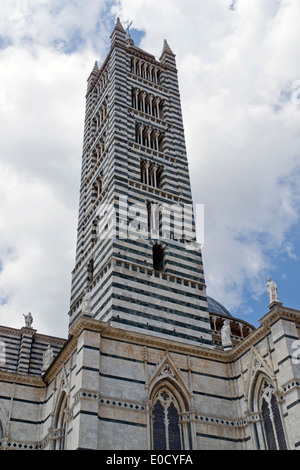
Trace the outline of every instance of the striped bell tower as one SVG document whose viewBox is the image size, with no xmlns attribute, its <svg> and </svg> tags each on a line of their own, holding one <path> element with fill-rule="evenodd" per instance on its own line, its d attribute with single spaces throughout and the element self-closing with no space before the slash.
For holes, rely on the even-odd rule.
<svg viewBox="0 0 300 470">
<path fill-rule="evenodd" d="M 101 67 L 96 63 L 88 79 L 87 86 L 77 246 L 75 267 L 73 271 L 69 317 L 70 327 L 80 315 L 88 315 L 96 319 L 111 323 L 114 327 L 181 342 L 209 347 L 212 343 L 201 251 L 196 241 L 189 176 L 175 56 L 165 40 L 160 59 L 137 47 L 118 19 L 111 35 L 111 47 L 107 57 Z"/>
</svg>

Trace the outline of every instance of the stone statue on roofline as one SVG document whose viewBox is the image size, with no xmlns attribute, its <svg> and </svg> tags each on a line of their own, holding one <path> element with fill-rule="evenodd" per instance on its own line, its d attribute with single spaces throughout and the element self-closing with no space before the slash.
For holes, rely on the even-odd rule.
<svg viewBox="0 0 300 470">
<path fill-rule="evenodd" d="M 33 327 L 32 326 L 33 320 L 32 314 L 29 312 L 27 315 L 23 314 L 23 315 L 25 319 L 25 326 L 29 328 Z"/>
<path fill-rule="evenodd" d="M 275 282 L 271 280 L 271 277 L 268 277 L 268 281 L 266 287 L 269 297 L 270 301 L 270 305 L 273 302 L 278 302 L 278 291 L 277 286 Z"/>
<path fill-rule="evenodd" d="M 53 351 L 50 345 L 49 344 L 43 355 L 43 364 L 42 371 L 45 371 L 49 367 L 53 360 L 53 355 L 54 357 Z"/>
<path fill-rule="evenodd" d="M 230 324 L 229 320 L 225 319 L 223 325 L 221 329 L 221 337 L 222 345 L 225 351 L 226 350 L 233 348 L 232 347 L 231 333 Z"/>
</svg>

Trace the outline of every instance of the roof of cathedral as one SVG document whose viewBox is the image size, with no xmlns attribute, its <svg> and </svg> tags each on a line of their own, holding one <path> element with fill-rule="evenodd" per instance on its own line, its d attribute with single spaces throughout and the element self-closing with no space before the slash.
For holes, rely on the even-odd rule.
<svg viewBox="0 0 300 470">
<path fill-rule="evenodd" d="M 208 307 L 209 313 L 221 314 L 227 316 L 232 317 L 232 314 L 221 304 L 211 297 L 207 296 L 208 303 Z"/>
</svg>

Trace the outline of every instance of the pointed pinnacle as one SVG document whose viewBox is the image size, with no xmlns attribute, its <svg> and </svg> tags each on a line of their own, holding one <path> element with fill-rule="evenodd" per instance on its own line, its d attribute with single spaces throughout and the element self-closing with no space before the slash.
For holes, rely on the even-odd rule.
<svg viewBox="0 0 300 470">
<path fill-rule="evenodd" d="M 171 49 L 166 39 L 164 39 L 163 49 L 162 54 L 164 53 L 168 53 L 174 55 L 175 55 Z"/>
<path fill-rule="evenodd" d="M 122 25 L 119 16 L 116 21 L 116 25 L 115 28 L 121 30 L 122 32 L 126 32 L 125 31 Z"/>
</svg>

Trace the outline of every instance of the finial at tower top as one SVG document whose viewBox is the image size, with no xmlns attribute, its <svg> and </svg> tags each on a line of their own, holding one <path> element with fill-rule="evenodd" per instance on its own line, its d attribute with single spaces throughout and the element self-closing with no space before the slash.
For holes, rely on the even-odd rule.
<svg viewBox="0 0 300 470">
<path fill-rule="evenodd" d="M 123 27 L 119 17 L 117 17 L 116 24 L 115 28 L 121 30 L 119 31 L 125 32 L 124 28 Z"/>
<path fill-rule="evenodd" d="M 159 60 L 163 63 L 168 64 L 168 66 L 173 67 L 171 68 L 176 68 L 175 57 L 176 57 L 172 50 L 171 49 L 166 39 L 164 39 L 163 48 L 161 55 Z"/>
<path fill-rule="evenodd" d="M 174 56 L 175 56 L 175 55 L 171 49 L 166 39 L 164 39 L 162 54 L 163 55 L 164 53 L 168 53 Z"/>
<path fill-rule="evenodd" d="M 99 70 L 98 63 L 96 60 L 93 68 L 87 80 L 88 84 L 88 89 L 94 82 L 98 76 Z"/>
<path fill-rule="evenodd" d="M 116 20 L 116 23 L 113 31 L 110 37 L 111 39 L 112 44 L 116 44 L 117 42 L 121 43 L 125 42 L 125 39 L 126 33 L 122 25 L 119 16 Z"/>
<path fill-rule="evenodd" d="M 126 29 L 127 33 L 126 40 L 127 45 L 132 46 L 130 45 L 134 45 L 134 41 L 132 39 L 130 35 L 130 31 L 129 33 L 130 28 L 133 23 L 133 21 L 132 21 L 127 25 Z"/>
</svg>

